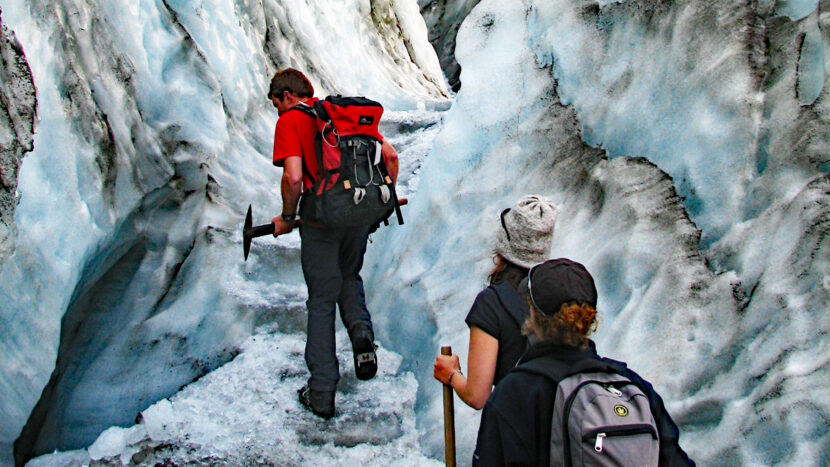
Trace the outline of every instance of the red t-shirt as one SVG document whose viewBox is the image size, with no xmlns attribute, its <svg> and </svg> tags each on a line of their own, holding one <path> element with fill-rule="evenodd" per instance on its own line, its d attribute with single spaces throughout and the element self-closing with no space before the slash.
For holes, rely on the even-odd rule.
<svg viewBox="0 0 830 467">
<path fill-rule="evenodd" d="M 279 117 L 275 129 L 273 156 L 274 165 L 282 167 L 286 158 L 291 157 L 302 157 L 304 166 L 303 181 L 303 191 L 310 189 L 313 183 L 308 174 L 317 174 L 318 168 L 316 158 L 314 138 L 317 128 L 316 120 L 302 111 L 296 110 L 291 110 Z M 313 98 L 306 102 L 311 106 L 319 99 Z"/>
</svg>

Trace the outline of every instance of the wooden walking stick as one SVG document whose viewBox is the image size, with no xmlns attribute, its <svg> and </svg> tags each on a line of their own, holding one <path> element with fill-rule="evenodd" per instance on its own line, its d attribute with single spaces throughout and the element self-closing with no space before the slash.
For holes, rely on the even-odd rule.
<svg viewBox="0 0 830 467">
<path fill-rule="evenodd" d="M 456 463 L 455 442 L 454 404 L 453 393 L 453 389 L 450 385 L 444 384 L 443 391 L 444 415 L 445 452 L 445 464 L 449 467 L 455 467 Z M 451 346 L 441 346 L 441 355 L 449 356 L 452 355 Z"/>
</svg>

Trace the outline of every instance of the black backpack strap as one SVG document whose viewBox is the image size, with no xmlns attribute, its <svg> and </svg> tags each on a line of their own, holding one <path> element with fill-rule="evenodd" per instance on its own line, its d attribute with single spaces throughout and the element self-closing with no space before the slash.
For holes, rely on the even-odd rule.
<svg viewBox="0 0 830 467">
<path fill-rule="evenodd" d="M 331 118 L 323 105 L 323 101 L 319 101 L 315 102 L 313 110 L 318 118 L 327 124 L 331 124 Z M 338 103 L 333 101 L 330 96 L 325 99 L 333 105 L 341 105 Z"/>
<path fill-rule="evenodd" d="M 325 185 L 327 182 L 328 176 L 327 172 L 324 168 L 323 163 L 322 149 L 323 139 L 322 133 L 318 132 L 315 135 L 315 152 L 318 168 L 318 176 L 316 181 L 313 186 L 313 194 L 317 195 L 318 191 L 322 193 L 325 191 Z M 324 186 L 322 190 L 319 189 L 320 185 Z"/>
<path fill-rule="evenodd" d="M 496 297 L 503 308 L 513 320 L 519 329 L 522 328 L 527 317 L 522 306 L 521 298 L 514 288 L 506 282 L 503 281 L 487 286 L 495 292 Z"/>
<path fill-rule="evenodd" d="M 307 115 L 316 120 L 317 119 L 317 115 L 314 109 L 310 106 L 306 104 L 300 104 L 296 105 L 288 110 L 288 112 L 293 111 L 299 111 Z"/>
<path fill-rule="evenodd" d="M 394 182 L 390 186 L 390 192 L 391 196 L 394 206 L 394 210 L 398 221 L 398 225 L 403 225 L 404 221 L 400 207 L 396 190 Z M 382 170 L 382 175 L 386 177 L 390 177 L 388 170 L 384 161 L 381 161 L 380 166 Z M 388 218 L 383 220 L 384 224 L 388 226 Z"/>
<path fill-rule="evenodd" d="M 403 225 L 404 221 L 400 207 L 398 203 L 399 203 L 397 195 L 395 188 L 394 183 L 390 186 L 390 190 L 395 212 L 398 221 L 398 225 Z"/>
<path fill-rule="evenodd" d="M 598 359 L 592 358 L 587 358 L 574 363 L 570 362 L 564 362 L 550 356 L 547 356 L 520 363 L 510 371 L 517 371 L 538 374 L 547 377 L 557 384 L 562 380 L 577 373 L 596 372 L 619 374 L 626 377 L 625 369 L 627 368 L 625 364 L 611 359 L 602 358 Z"/>
<path fill-rule="evenodd" d="M 627 367 L 627 363 L 604 357 L 601 357 L 602 362 L 606 364 L 610 371 L 623 375 L 627 373 L 628 368 Z"/>
<path fill-rule="evenodd" d="M 538 358 L 530 361 L 521 363 L 509 371 L 512 372 L 522 372 L 540 375 L 552 380 L 554 384 L 558 384 L 563 379 L 570 375 L 570 365 L 560 361 L 552 359 Z"/>
<path fill-rule="evenodd" d="M 289 112 L 295 110 L 301 112 L 306 115 L 317 121 L 317 115 L 314 110 L 310 106 L 306 105 L 296 105 L 288 110 Z M 302 165 L 302 169 L 305 176 L 313 182 L 315 181 L 315 178 L 308 168 L 304 160 L 303 159 Z M 318 162 L 321 158 L 321 148 L 315 150 L 319 152 L 318 157 Z M 320 133 L 315 131 L 315 139 L 316 141 L 317 136 L 316 135 Z M 315 142 L 315 147 L 317 146 Z"/>
<path fill-rule="evenodd" d="M 399 225 L 404 225 L 404 221 L 400 207 L 395 185 L 394 181 L 390 186 L 391 195 L 398 224 Z M 383 169 L 385 176 L 391 177 L 388 172 L 388 169 L 384 161 L 381 161 L 381 166 Z M 386 221 L 388 225 L 388 221 L 384 220 Z"/>
<path fill-rule="evenodd" d="M 323 152 L 322 145 L 324 144 L 325 130 L 316 132 L 315 141 L 316 155 L 318 166 L 319 182 L 323 187 L 322 192 L 325 192 L 325 187 L 331 174 L 332 173 L 324 168 L 323 157 Z M 324 122 L 327 126 L 331 126 L 331 119 L 328 113 L 323 106 L 323 101 L 318 100 L 314 105 L 313 110 L 312 110 L 317 118 Z M 315 193 L 320 190 L 315 186 Z"/>
</svg>

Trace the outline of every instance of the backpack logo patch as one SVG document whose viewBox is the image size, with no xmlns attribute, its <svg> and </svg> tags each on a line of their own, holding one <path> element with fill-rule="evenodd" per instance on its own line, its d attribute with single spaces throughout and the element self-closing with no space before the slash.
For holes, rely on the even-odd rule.
<svg viewBox="0 0 830 467">
<path fill-rule="evenodd" d="M 360 116 L 358 122 L 359 125 L 372 125 L 374 122 L 374 117 L 370 116 Z"/>
<path fill-rule="evenodd" d="M 628 416 L 629 413 L 628 408 L 622 405 L 614 405 L 614 410 L 617 416 L 624 417 Z"/>
</svg>

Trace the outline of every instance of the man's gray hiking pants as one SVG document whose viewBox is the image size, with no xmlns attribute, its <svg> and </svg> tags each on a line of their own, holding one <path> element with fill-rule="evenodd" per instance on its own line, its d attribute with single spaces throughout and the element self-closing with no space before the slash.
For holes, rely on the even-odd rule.
<svg viewBox="0 0 830 467">
<path fill-rule="evenodd" d="M 335 391 L 340 376 L 335 350 L 335 304 L 339 307 L 341 319 L 350 336 L 359 331 L 372 328 L 370 315 L 366 307 L 363 281 L 359 274 L 362 267 L 368 236 L 368 227 L 338 228 L 318 228 L 303 226 L 301 230 L 301 262 L 309 297 L 307 303 L 308 314 L 305 359 L 311 375 L 308 384 L 313 391 Z"/>
</svg>

